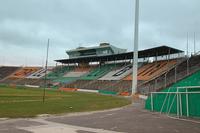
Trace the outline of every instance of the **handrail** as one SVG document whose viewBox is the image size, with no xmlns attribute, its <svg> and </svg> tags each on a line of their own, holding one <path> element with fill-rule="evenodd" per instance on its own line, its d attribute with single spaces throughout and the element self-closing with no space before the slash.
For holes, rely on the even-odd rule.
<svg viewBox="0 0 200 133">
<path fill-rule="evenodd" d="M 190 67 L 190 71 L 189 74 L 186 74 L 186 71 L 185 71 L 178 73 L 177 74 L 177 80 L 175 81 L 179 81 L 186 77 L 191 75 L 200 70 L 200 67 L 198 67 L 200 64 L 200 63 L 195 63 L 195 65 Z M 149 83 L 153 83 L 151 82 L 155 80 L 155 78 L 149 81 L 147 81 L 138 86 L 138 88 L 145 87 L 143 88 L 147 88 L 145 86 L 145 84 L 147 85 Z M 173 81 L 168 79 L 166 86 L 168 86 L 176 82 L 173 80 Z M 164 86 L 160 84 L 159 85 L 158 89 L 155 90 L 161 90 Z M 177 65 L 177 66 L 184 62 L 185 60 L 181 60 Z M 160 78 L 160 76 L 164 76 L 164 75 L 166 72 L 165 73 L 159 76 Z M 170 71 L 174 69 L 172 69 L 167 72 L 172 72 Z M 200 57 L 198 56 L 200 55 L 196 56 L 194 57 Z M 187 57 L 186 59 L 187 62 Z M 185 59 L 184 57 L 183 59 Z M 191 58 L 190 59 L 191 61 Z M 170 77 L 171 79 L 171 76 Z"/>
</svg>

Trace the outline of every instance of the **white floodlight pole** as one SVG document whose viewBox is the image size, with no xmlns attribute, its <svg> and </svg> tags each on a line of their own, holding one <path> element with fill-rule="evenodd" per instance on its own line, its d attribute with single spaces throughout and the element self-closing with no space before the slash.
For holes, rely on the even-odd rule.
<svg viewBox="0 0 200 133">
<path fill-rule="evenodd" d="M 138 61 L 138 44 L 139 32 L 138 34 L 139 30 L 139 0 L 135 0 L 135 23 L 134 38 L 134 46 L 133 61 L 133 67 L 132 82 L 132 97 L 136 92 L 137 94 L 137 77 Z"/>
<path fill-rule="evenodd" d="M 194 31 L 194 56 L 196 53 L 196 33 Z"/>
<path fill-rule="evenodd" d="M 187 58 L 189 55 L 189 49 L 188 51 L 189 45 L 189 36 L 187 31 Z"/>
<path fill-rule="evenodd" d="M 187 76 L 189 73 L 189 49 L 188 51 L 189 45 L 189 37 L 187 32 Z"/>
</svg>

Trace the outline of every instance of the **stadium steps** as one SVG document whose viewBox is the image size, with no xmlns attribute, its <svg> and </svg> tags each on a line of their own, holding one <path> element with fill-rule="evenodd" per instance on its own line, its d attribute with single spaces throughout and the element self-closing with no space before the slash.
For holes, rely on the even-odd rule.
<svg viewBox="0 0 200 133">
<path fill-rule="evenodd" d="M 112 64 L 108 64 L 110 65 L 104 65 L 100 67 L 96 68 L 93 70 L 88 74 L 80 78 L 83 80 L 95 80 L 103 76 L 109 72 L 114 68 L 114 65 Z"/>
<path fill-rule="evenodd" d="M 30 75 L 34 73 L 40 69 L 39 67 L 25 67 L 23 68 L 22 68 L 14 73 L 14 74 L 9 77 L 13 78 L 25 78 Z"/>
<path fill-rule="evenodd" d="M 39 70 L 27 77 L 25 78 L 34 79 L 39 79 L 44 77 L 45 76 L 45 72 L 46 72 L 45 68 L 42 68 Z M 51 71 L 49 68 L 47 71 L 47 76 Z"/>
<path fill-rule="evenodd" d="M 138 80 L 149 80 L 153 78 L 163 72 L 168 70 L 170 67 L 175 66 L 176 62 L 175 60 L 171 60 L 169 61 L 161 61 L 152 63 L 151 67 L 148 67 L 143 73 L 139 73 L 138 76 Z"/>
<path fill-rule="evenodd" d="M 79 72 L 81 71 L 76 72 L 78 71 L 72 71 L 67 73 L 62 77 L 80 77 L 88 73 L 87 71 Z"/>
<path fill-rule="evenodd" d="M 54 80 L 62 77 L 65 73 L 73 70 L 74 68 L 74 66 L 59 66 L 55 68 L 54 68 L 52 72 L 51 72 L 47 75 L 47 79 Z"/>
<path fill-rule="evenodd" d="M 131 85 L 132 82 L 130 81 L 116 80 L 110 81 L 112 80 L 79 80 L 75 82 L 67 85 L 64 87 L 75 88 L 83 89 L 94 90 L 102 90 L 115 92 L 117 93 L 126 91 L 130 91 Z"/>
<path fill-rule="evenodd" d="M 120 80 L 128 75 L 132 72 L 132 65 L 129 64 L 129 65 L 123 67 L 115 70 L 113 70 L 108 73 L 99 79 L 100 80 Z"/>
<path fill-rule="evenodd" d="M 166 61 L 160 61 L 146 64 L 142 66 L 138 69 L 138 74 L 137 79 L 140 80 L 144 81 L 148 81 L 156 77 L 157 77 L 164 72 L 168 71 L 171 68 L 175 66 L 177 62 L 175 61 L 177 60 L 172 60 L 168 61 L 164 60 Z M 132 74 L 131 74 L 127 76 L 122 80 L 132 80 Z"/>
<path fill-rule="evenodd" d="M 58 82 L 62 84 L 68 84 L 75 81 L 79 79 L 78 77 L 59 77 L 61 78 L 54 79 L 53 82 Z"/>
</svg>

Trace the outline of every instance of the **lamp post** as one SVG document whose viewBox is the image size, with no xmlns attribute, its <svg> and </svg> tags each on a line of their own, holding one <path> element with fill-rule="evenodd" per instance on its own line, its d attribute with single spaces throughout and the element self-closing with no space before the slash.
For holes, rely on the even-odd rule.
<svg viewBox="0 0 200 133">
<path fill-rule="evenodd" d="M 139 30 L 139 0 L 135 0 L 135 23 L 134 38 L 134 46 L 133 61 L 133 67 L 132 82 L 132 96 L 133 96 L 138 92 L 137 87 L 137 77 L 138 61 L 138 42 L 139 38 L 138 40 L 139 36 L 138 34 Z"/>
<path fill-rule="evenodd" d="M 47 52 L 46 50 L 47 54 L 46 52 L 46 58 L 45 71 L 45 76 L 44 83 L 43 96 L 43 104 L 45 100 L 46 91 L 47 85 L 47 69 L 48 63 L 49 49 L 49 45 L 50 39 L 48 39 L 47 48 Z"/>
<path fill-rule="evenodd" d="M 189 41 L 188 32 L 187 34 L 187 75 L 189 75 L 189 49 L 188 51 L 189 45 Z"/>
<path fill-rule="evenodd" d="M 196 53 L 196 33 L 194 31 L 194 56 Z"/>
</svg>

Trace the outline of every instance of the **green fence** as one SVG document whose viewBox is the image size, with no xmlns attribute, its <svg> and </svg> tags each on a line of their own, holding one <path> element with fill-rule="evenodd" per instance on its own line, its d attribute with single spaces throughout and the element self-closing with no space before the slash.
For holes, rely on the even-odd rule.
<svg viewBox="0 0 200 133">
<path fill-rule="evenodd" d="M 169 92 L 153 93 L 151 97 L 147 100 L 146 109 L 148 109 L 154 111 L 163 112 L 161 113 L 175 114 L 179 116 L 185 116 L 200 117 L 200 87 L 198 88 L 192 89 L 188 89 L 187 93 L 186 90 L 180 90 L 180 92 Z"/>
<path fill-rule="evenodd" d="M 200 117 L 200 87 L 193 87 L 196 86 L 200 86 L 200 71 L 175 84 L 159 93 L 154 93 L 150 96 L 148 98 L 146 101 L 145 107 L 146 109 L 165 113 L 181 115 L 186 116 Z M 177 88 L 180 88 L 178 90 L 178 92 L 177 93 Z M 187 90 L 188 94 L 186 92 Z M 183 87 L 181 88 L 178 87 Z"/>
<path fill-rule="evenodd" d="M 117 92 L 104 90 L 99 90 L 100 95 L 101 94 L 112 95 L 117 95 Z"/>
</svg>

